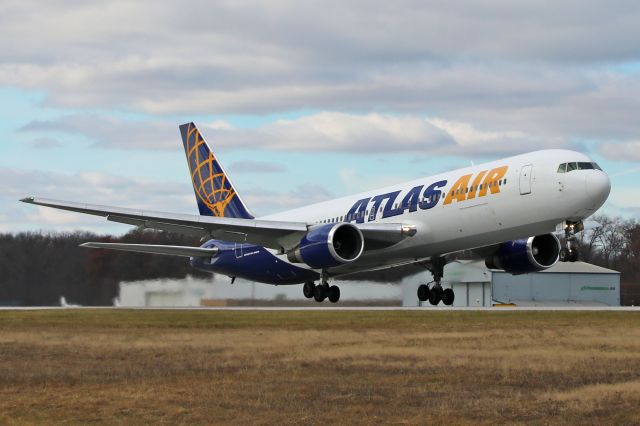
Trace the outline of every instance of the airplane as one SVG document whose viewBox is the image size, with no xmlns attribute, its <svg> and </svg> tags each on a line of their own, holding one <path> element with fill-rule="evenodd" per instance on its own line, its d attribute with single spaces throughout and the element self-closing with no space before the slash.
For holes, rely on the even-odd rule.
<svg viewBox="0 0 640 426">
<path fill-rule="evenodd" d="M 558 261 L 577 261 L 576 234 L 584 229 L 584 221 L 604 204 L 610 192 L 610 181 L 606 173 L 586 155 L 570 150 L 541 150 L 459 169 L 411 181 L 261 217 L 255 217 L 193 122 L 179 127 L 200 215 L 181 214 L 87 204 L 32 197 L 21 199 L 25 203 L 105 217 L 108 221 L 201 237 L 203 244 L 198 247 L 90 242 L 80 245 L 85 247 L 188 257 L 195 268 L 246 280 L 274 285 L 302 285 L 305 298 L 336 303 L 340 298 L 340 288 L 329 281 L 377 276 L 393 269 L 401 276 L 415 273 L 418 267 L 430 270 L 433 280 L 418 287 L 417 298 L 434 304 L 452 305 L 456 295 L 451 288 L 442 288 L 444 266 L 462 252 L 485 258 L 486 266 L 516 275 L 548 269 Z M 554 233 L 559 223 L 565 228 L 563 243 Z"/>
</svg>

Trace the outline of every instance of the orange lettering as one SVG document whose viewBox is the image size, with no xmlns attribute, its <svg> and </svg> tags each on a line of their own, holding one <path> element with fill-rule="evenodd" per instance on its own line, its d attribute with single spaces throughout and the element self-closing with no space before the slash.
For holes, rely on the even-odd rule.
<svg viewBox="0 0 640 426">
<path fill-rule="evenodd" d="M 490 189 L 492 194 L 499 193 L 500 191 L 499 185 L 497 185 L 497 181 L 502 179 L 508 170 L 508 166 L 504 166 L 492 169 L 486 176 L 482 184 L 482 187 L 479 193 L 479 196 L 485 196 L 489 188 L 489 184 L 491 181 L 491 185 Z"/>
<path fill-rule="evenodd" d="M 453 201 L 454 197 L 456 201 L 461 202 L 466 200 L 466 196 L 465 189 L 468 185 L 470 178 L 473 175 L 469 174 L 461 177 L 452 187 L 448 192 L 443 204 L 445 205 L 449 204 Z"/>
<path fill-rule="evenodd" d="M 468 196 L 467 199 L 471 199 L 475 198 L 478 186 L 480 183 L 483 177 L 486 173 L 486 171 L 481 171 L 476 177 L 473 182 Z"/>
</svg>

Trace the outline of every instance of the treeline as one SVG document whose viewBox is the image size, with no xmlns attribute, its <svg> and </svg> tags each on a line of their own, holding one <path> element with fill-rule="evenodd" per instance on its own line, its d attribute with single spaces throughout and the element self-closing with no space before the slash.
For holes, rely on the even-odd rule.
<svg viewBox="0 0 640 426">
<path fill-rule="evenodd" d="M 599 223 L 600 227 L 580 233 L 579 242 L 580 259 L 584 261 L 621 272 L 621 304 L 626 305 L 640 305 L 640 222 L 636 219 L 626 219 L 599 214 L 589 219 Z"/>
<path fill-rule="evenodd" d="M 118 285 L 120 281 L 163 278 L 183 278 L 187 275 L 211 276 L 190 268 L 187 258 L 82 248 L 79 244 L 90 241 L 182 245 L 196 246 L 200 244 L 197 239 L 171 233 L 134 230 L 121 237 L 108 237 L 86 232 L 62 233 L 34 233 L 0 234 L 0 306 L 45 306 L 58 305 L 62 295 L 68 303 L 98 306 L 111 305 L 118 294 Z"/>
</svg>

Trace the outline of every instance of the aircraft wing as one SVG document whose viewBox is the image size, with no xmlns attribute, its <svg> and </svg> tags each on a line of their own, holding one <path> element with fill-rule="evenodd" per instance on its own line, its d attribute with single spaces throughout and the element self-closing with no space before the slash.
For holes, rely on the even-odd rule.
<svg viewBox="0 0 640 426">
<path fill-rule="evenodd" d="M 250 243 L 282 251 L 287 251 L 296 247 L 302 238 L 313 224 L 297 222 L 231 218 L 169 213 L 88 204 L 33 197 L 28 197 L 19 201 L 31 204 L 75 212 L 105 217 L 110 221 L 146 228 L 173 232 L 193 236 L 218 239 L 229 242 Z M 365 247 L 372 249 L 392 245 L 415 233 L 415 228 L 403 226 L 402 224 L 366 224 L 358 225 L 365 240 Z"/>
</svg>

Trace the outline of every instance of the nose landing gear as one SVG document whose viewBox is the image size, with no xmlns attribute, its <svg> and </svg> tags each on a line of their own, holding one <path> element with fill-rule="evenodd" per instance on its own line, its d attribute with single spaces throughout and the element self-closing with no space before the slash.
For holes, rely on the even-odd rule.
<svg viewBox="0 0 640 426">
<path fill-rule="evenodd" d="M 446 261 L 443 257 L 433 257 L 431 260 L 431 266 L 430 270 L 434 278 L 433 285 L 430 289 L 428 284 L 423 284 L 418 287 L 417 293 L 418 299 L 422 302 L 428 301 L 434 306 L 438 305 L 440 301 L 449 306 L 453 304 L 455 297 L 454 291 L 451 288 L 443 289 L 441 285 L 441 280 L 443 276 L 443 271 Z"/>
<path fill-rule="evenodd" d="M 575 262 L 579 260 L 579 255 L 576 236 L 576 233 L 581 231 L 585 228 L 582 221 L 574 222 L 567 221 L 564 228 L 565 236 L 565 246 L 560 250 L 559 257 L 560 262 Z"/>
</svg>

